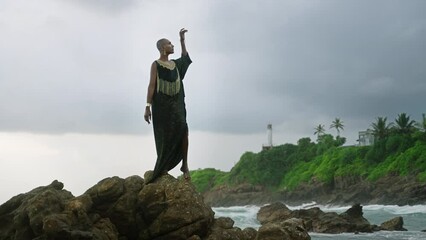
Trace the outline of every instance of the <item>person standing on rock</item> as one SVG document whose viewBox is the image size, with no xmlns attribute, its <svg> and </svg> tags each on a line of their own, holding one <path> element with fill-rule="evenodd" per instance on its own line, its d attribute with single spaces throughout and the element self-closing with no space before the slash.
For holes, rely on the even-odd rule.
<svg viewBox="0 0 426 240">
<path fill-rule="evenodd" d="M 183 82 L 184 77 L 189 66 L 192 62 L 188 54 L 185 43 L 185 34 L 187 30 L 182 28 L 179 33 L 182 52 L 181 57 L 177 59 L 169 60 L 169 55 L 174 53 L 174 46 L 169 40 L 164 38 L 157 41 L 157 48 L 160 53 L 159 59 L 153 62 L 151 66 L 150 80 L 148 88 L 146 107 L 144 117 L 148 125 L 152 119 L 157 154 L 157 158 L 152 178 L 147 181 L 152 182 L 160 176 L 167 173 L 182 161 L 181 172 L 182 170 L 185 179 L 190 180 L 190 175 L 187 161 L 188 143 L 188 128 L 186 120 L 185 96 Z"/>
</svg>

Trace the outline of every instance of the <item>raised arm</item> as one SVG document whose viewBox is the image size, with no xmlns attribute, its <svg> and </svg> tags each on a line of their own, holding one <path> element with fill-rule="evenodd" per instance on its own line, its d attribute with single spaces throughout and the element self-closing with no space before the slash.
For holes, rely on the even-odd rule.
<svg viewBox="0 0 426 240">
<path fill-rule="evenodd" d="M 145 121 L 149 124 L 151 120 L 151 116 L 152 116 L 150 107 L 151 107 L 152 102 L 155 90 L 156 85 L 157 71 L 157 67 L 155 62 L 153 62 L 151 66 L 150 79 L 150 81 L 148 87 L 147 94 L 146 107 L 144 117 Z"/>
<path fill-rule="evenodd" d="M 187 30 L 184 28 L 182 28 L 179 33 L 180 37 L 180 40 L 182 52 L 181 54 L 182 56 L 186 56 L 188 54 L 185 43 L 185 33 L 189 30 Z"/>
</svg>

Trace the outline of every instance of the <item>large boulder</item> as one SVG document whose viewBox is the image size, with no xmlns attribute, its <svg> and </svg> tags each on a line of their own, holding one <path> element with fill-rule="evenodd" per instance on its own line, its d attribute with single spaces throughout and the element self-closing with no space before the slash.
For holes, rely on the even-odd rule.
<svg viewBox="0 0 426 240">
<path fill-rule="evenodd" d="M 194 235 L 205 236 L 214 219 L 214 211 L 204 203 L 201 195 L 196 192 L 195 188 L 190 182 L 183 180 L 178 180 L 169 175 L 164 175 L 153 183 L 146 185 L 138 194 L 140 213 L 148 227 L 141 231 L 139 237 L 141 239 L 152 239 L 156 238 L 169 239 L 186 239 Z"/>
<path fill-rule="evenodd" d="M 258 234 L 256 240 L 309 240 L 311 239 L 304 225 L 303 220 L 294 218 L 291 218 L 284 221 L 269 222 L 263 225 L 259 229 Z"/>
<path fill-rule="evenodd" d="M 288 219 L 292 217 L 292 212 L 285 204 L 278 202 L 262 207 L 258 212 L 257 215 L 258 222 L 259 221 L 262 225 L 270 222 L 274 222 Z"/>
</svg>

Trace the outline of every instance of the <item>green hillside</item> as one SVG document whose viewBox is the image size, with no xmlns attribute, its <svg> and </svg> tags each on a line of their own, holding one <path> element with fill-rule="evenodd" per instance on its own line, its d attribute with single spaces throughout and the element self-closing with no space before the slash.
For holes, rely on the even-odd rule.
<svg viewBox="0 0 426 240">
<path fill-rule="evenodd" d="M 378 118 L 376 122 L 372 124 L 375 142 L 372 146 L 343 146 L 345 138 L 328 134 L 319 134 L 316 143 L 309 138 L 301 138 L 297 144 L 286 144 L 274 147 L 269 150 L 265 150 L 258 153 L 247 152 L 243 154 L 237 164 L 228 173 L 213 169 L 207 169 L 192 171 L 191 175 L 194 183 L 200 192 L 204 192 L 212 188 L 224 185 L 234 185 L 244 183 L 264 186 L 272 190 L 291 190 L 297 187 L 301 182 L 308 182 L 312 179 L 329 182 L 338 176 L 350 176 L 357 175 L 369 180 L 373 181 L 390 174 L 404 176 L 409 175 L 416 176 L 419 181 L 426 181 L 426 136 L 425 115 L 421 124 L 417 124 L 404 114 L 400 114 L 393 124 L 386 124 L 386 118 Z M 401 123 L 401 115 L 405 121 Z"/>
</svg>

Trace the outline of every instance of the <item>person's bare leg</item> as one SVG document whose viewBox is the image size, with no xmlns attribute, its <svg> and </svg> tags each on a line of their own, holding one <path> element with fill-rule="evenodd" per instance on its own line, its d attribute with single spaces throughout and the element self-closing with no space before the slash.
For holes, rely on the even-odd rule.
<svg viewBox="0 0 426 240">
<path fill-rule="evenodd" d="M 189 145 L 188 134 L 188 132 L 184 137 L 183 141 L 182 146 L 183 157 L 181 170 L 183 173 L 185 179 L 188 180 L 190 179 L 190 175 L 187 161 L 188 149 Z"/>
</svg>

